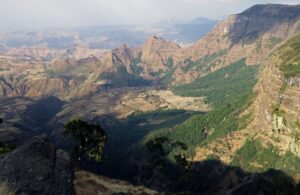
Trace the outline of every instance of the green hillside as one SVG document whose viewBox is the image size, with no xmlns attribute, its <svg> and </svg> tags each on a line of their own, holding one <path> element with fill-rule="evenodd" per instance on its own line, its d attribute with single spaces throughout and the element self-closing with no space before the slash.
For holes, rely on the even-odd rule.
<svg viewBox="0 0 300 195">
<path fill-rule="evenodd" d="M 284 45 L 280 48 L 278 50 L 276 54 L 277 55 L 278 55 L 282 62 L 279 65 L 280 70 L 283 72 L 286 78 L 290 78 L 295 76 L 299 76 L 300 74 L 300 34 L 295 37 L 291 39 Z"/>
<path fill-rule="evenodd" d="M 198 114 L 191 117 L 183 123 L 171 128 L 160 129 L 149 134 L 149 138 L 157 135 L 169 137 L 170 139 L 184 142 L 192 152 L 196 145 L 204 145 L 219 137 L 221 137 L 232 131 L 238 130 L 247 125 L 247 122 L 250 118 L 250 114 L 242 117 L 238 116 L 246 109 L 254 95 L 252 90 L 257 80 L 256 76 L 258 71 L 258 66 L 247 66 L 244 58 L 227 67 L 223 68 L 204 77 L 202 77 L 189 84 L 176 87 L 172 90 L 177 94 L 184 96 L 206 96 L 206 103 L 213 105 L 214 110 L 205 114 Z"/>
</svg>

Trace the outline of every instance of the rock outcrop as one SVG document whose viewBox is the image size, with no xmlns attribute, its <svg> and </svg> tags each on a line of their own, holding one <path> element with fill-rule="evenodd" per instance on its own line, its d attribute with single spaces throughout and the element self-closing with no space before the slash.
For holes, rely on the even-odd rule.
<svg viewBox="0 0 300 195">
<path fill-rule="evenodd" d="M 256 5 L 239 14 L 230 16 L 229 18 L 219 22 L 213 30 L 205 36 L 197 41 L 194 45 L 189 48 L 186 48 L 180 51 L 182 53 L 183 59 L 191 58 L 197 60 L 221 51 L 226 49 L 226 54 L 219 57 L 215 60 L 206 64 L 209 68 L 206 73 L 212 72 L 243 58 L 246 58 L 247 64 L 262 64 L 268 55 L 284 41 L 296 35 L 300 32 L 300 5 L 289 5 L 265 4 L 263 5 Z M 199 76 L 203 76 L 203 72 L 196 72 L 192 70 L 184 73 L 179 72 L 174 83 L 189 81 L 188 77 L 198 78 Z"/>
<path fill-rule="evenodd" d="M 141 58 L 141 62 L 140 66 L 144 67 L 146 71 L 151 72 L 158 72 L 161 70 L 165 70 L 169 68 L 166 65 L 168 58 L 172 58 L 176 52 L 180 50 L 180 46 L 177 44 L 173 42 L 169 42 L 160 37 L 155 36 L 151 36 L 146 40 L 145 44 L 141 47 L 140 51 L 142 55 Z"/>
<path fill-rule="evenodd" d="M 23 194 L 38 195 L 42 194 L 49 195 L 74 195 L 73 178 L 73 171 L 71 159 L 69 154 L 61 150 L 56 149 L 54 145 L 49 140 L 45 134 L 44 136 L 34 137 L 28 142 L 13 152 L 0 156 L 0 180 L 8 183 L 16 190 L 16 194 Z"/>
</svg>

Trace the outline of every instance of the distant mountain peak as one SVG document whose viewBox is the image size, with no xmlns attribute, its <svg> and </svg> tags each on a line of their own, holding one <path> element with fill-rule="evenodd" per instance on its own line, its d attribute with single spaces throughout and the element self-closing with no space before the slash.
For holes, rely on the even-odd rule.
<svg viewBox="0 0 300 195">
<path fill-rule="evenodd" d="M 268 17 L 275 17 L 281 19 L 294 19 L 299 17 L 300 15 L 300 5 L 292 5 L 274 4 L 258 4 L 251 7 L 239 14 L 238 15 L 253 17 L 253 16 Z"/>
<path fill-rule="evenodd" d="M 177 43 L 169 41 L 167 41 L 161 37 L 156 35 L 153 35 L 148 38 L 143 46 L 143 50 L 154 49 L 177 49 L 181 47 L 177 44 Z"/>
</svg>

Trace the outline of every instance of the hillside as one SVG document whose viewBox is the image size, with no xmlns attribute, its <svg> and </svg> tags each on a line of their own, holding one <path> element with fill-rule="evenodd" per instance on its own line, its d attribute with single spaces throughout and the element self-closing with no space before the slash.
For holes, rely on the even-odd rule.
<svg viewBox="0 0 300 195">
<path fill-rule="evenodd" d="M 71 48 L 64 46 L 74 42 L 60 43 L 58 48 L 42 45 L 27 47 L 18 47 L 0 46 L 0 164 L 10 169 L 0 169 L 0 193 L 2 187 L 17 185 L 22 187 L 17 192 L 28 192 L 42 186 L 37 192 L 62 190 L 53 188 L 55 176 L 62 180 L 56 172 L 64 166 L 68 169 L 63 185 L 67 185 L 71 195 L 75 190 L 79 194 L 155 194 L 159 193 L 166 194 L 260 194 L 299 194 L 300 187 L 300 20 L 300 5 L 259 4 L 219 22 L 210 32 L 188 47 L 155 35 L 149 36 L 143 44 L 133 47 L 129 43 L 110 50 L 93 49 L 88 46 L 95 38 L 93 32 L 88 40 L 89 32 L 63 33 L 66 37 L 70 36 L 77 40 L 75 46 Z M 96 45 L 102 41 L 108 44 L 117 44 L 121 38 L 117 38 L 115 43 L 98 37 Z M 51 151 L 49 155 L 40 151 L 39 144 Z M 200 19 L 193 22 L 200 25 L 209 21 Z M 31 162 L 37 167 L 27 170 Z M 34 174 L 31 179 L 27 179 L 27 173 Z M 45 168 L 45 174 L 36 170 Z M 42 42 L 45 35 L 41 32 L 40 37 Z M 19 166 L 22 174 L 16 174 Z M 36 37 L 32 31 L 28 36 Z M 98 159 L 89 158 L 96 155 Z M 83 33 L 84 37 L 76 37 Z M 23 186 L 28 184 L 29 188 Z"/>
<path fill-rule="evenodd" d="M 23 96 L 38 97 L 52 95 L 65 99 L 76 98 L 94 94 L 105 89 L 118 88 L 126 86 L 132 87 L 141 86 L 158 85 L 168 87 L 184 83 L 190 83 L 199 78 L 244 58 L 246 59 L 246 64 L 250 65 L 261 64 L 270 53 L 286 40 L 296 35 L 300 29 L 300 5 L 293 6 L 272 4 L 254 6 L 239 14 L 233 15 L 227 19 L 219 22 L 213 30 L 190 47 L 182 48 L 175 42 L 165 40 L 158 36 L 151 36 L 139 47 L 134 48 L 126 45 L 107 51 L 86 50 L 79 47 L 73 50 L 51 49 L 37 47 L 31 49 L 21 48 L 14 50 L 8 49 L 8 51 L 3 47 L 0 61 L 1 67 L 0 73 L 1 79 L 1 85 L 0 92 L 1 96 Z"/>
<path fill-rule="evenodd" d="M 181 52 L 185 59 L 191 58 L 191 60 L 184 63 L 176 70 L 173 79 L 175 83 L 185 82 L 189 83 L 199 77 L 228 65 L 242 58 L 246 58 L 246 64 L 261 64 L 264 60 L 281 42 L 294 36 L 300 31 L 300 6 L 298 5 L 293 6 L 272 4 L 266 4 L 264 5 L 256 5 L 239 14 L 230 16 L 229 18 L 219 22 L 212 31 L 202 38 L 197 41 L 194 45 L 181 51 Z"/>
<path fill-rule="evenodd" d="M 195 160 L 205 159 L 209 155 L 217 156 L 224 161 L 241 167 L 250 171 L 257 171 L 266 170 L 272 168 L 283 170 L 299 181 L 299 169 L 298 165 L 300 161 L 299 145 L 298 141 L 299 135 L 299 99 L 298 95 L 299 89 L 298 76 L 299 72 L 297 67 L 299 63 L 299 52 L 300 36 L 299 35 L 289 40 L 272 54 L 264 64 L 263 69 L 259 75 L 259 80 L 255 88 L 256 96 L 253 103 L 243 114 L 251 113 L 252 117 L 251 121 L 247 127 L 226 137 L 220 138 L 206 147 L 196 148 Z"/>
</svg>

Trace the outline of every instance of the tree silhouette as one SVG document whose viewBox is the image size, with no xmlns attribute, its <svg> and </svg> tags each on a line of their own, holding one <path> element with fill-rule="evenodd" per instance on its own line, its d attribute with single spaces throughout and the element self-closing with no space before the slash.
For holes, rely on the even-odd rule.
<svg viewBox="0 0 300 195">
<path fill-rule="evenodd" d="M 100 125 L 94 124 L 89 124 L 85 121 L 84 121 L 76 119 L 72 120 L 64 126 L 65 130 L 64 135 L 73 137 L 76 142 L 76 144 L 74 152 L 76 156 L 80 157 L 84 157 L 90 160 L 96 161 L 100 161 L 105 146 L 107 142 L 107 135 Z"/>
</svg>

